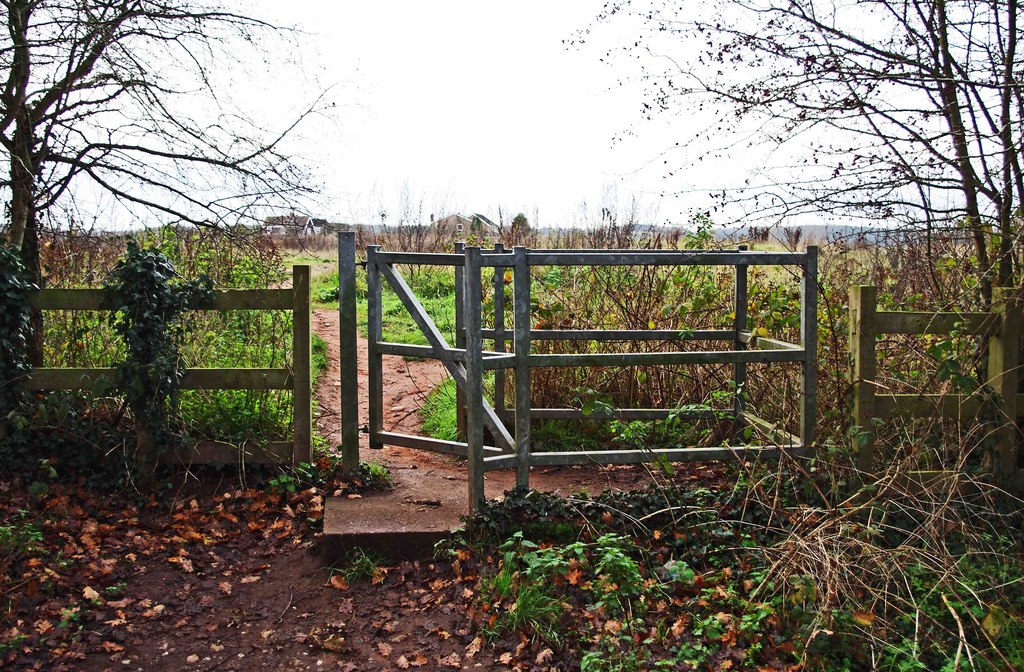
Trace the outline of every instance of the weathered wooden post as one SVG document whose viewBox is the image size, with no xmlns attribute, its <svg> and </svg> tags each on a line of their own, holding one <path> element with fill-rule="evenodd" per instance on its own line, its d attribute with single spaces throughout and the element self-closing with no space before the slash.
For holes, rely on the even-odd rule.
<svg viewBox="0 0 1024 672">
<path fill-rule="evenodd" d="M 985 458 L 988 467 L 1001 485 L 1008 487 L 1020 487 L 1014 482 L 1017 474 L 1018 445 L 1020 438 L 1017 422 L 1019 411 L 1020 342 L 1022 322 L 1021 310 L 1012 291 L 1002 287 L 995 298 L 995 310 L 1000 318 L 999 327 L 989 341 L 988 384 L 999 400 L 999 426 L 990 435 L 994 442 L 994 448 Z"/>
<path fill-rule="evenodd" d="M 854 286 L 849 289 L 849 348 L 852 359 L 852 376 L 851 380 L 853 396 L 852 413 L 852 447 L 857 468 L 866 474 L 873 471 L 875 444 L 875 430 L 873 424 L 876 413 L 874 380 L 878 371 L 875 352 L 877 331 L 876 321 L 877 291 L 874 286 Z"/>
<path fill-rule="evenodd" d="M 356 244 L 354 232 L 339 232 L 338 237 L 338 249 L 340 360 L 340 407 L 342 426 L 341 447 L 343 476 L 350 477 L 359 466 L 358 407 L 358 364 L 356 304 Z"/>
<path fill-rule="evenodd" d="M 481 327 L 482 305 L 481 249 L 477 246 L 465 247 L 465 264 L 464 281 L 466 345 L 465 354 L 466 378 L 466 433 L 469 491 L 469 513 L 473 513 L 485 502 L 483 451 L 483 434 L 484 414 L 483 410 L 482 359 L 483 344 Z"/>
<path fill-rule="evenodd" d="M 383 358 L 378 345 L 382 339 L 382 294 L 381 275 L 376 257 L 380 246 L 368 246 L 366 270 L 367 274 L 367 297 L 368 315 L 367 319 L 368 357 L 368 395 L 369 417 L 369 448 L 374 449 L 383 449 L 383 444 L 379 439 L 379 435 L 383 430 Z"/>
<path fill-rule="evenodd" d="M 464 267 L 456 264 L 455 271 L 455 347 L 461 349 L 466 348 L 465 317 Z M 465 393 L 460 387 L 456 385 L 456 411 L 457 433 L 460 438 L 465 439 L 466 435 L 466 400 Z M 456 242 L 455 247 L 455 254 L 464 255 L 465 242 Z"/>
<path fill-rule="evenodd" d="M 292 459 L 293 465 L 311 462 L 312 425 L 311 380 L 311 270 L 309 265 L 295 265 L 293 269 L 293 372 L 293 446 Z"/>
<path fill-rule="evenodd" d="M 800 421 L 801 455 L 810 458 L 816 437 L 817 371 L 817 338 L 818 334 L 817 307 L 817 273 L 818 247 L 808 245 L 805 251 L 806 256 L 801 283 L 801 303 L 802 307 L 800 327 L 801 333 L 801 341 L 805 354 L 802 366 L 801 391 L 801 416 Z"/>
<path fill-rule="evenodd" d="M 515 436 L 517 460 L 517 487 L 524 488 L 529 487 L 530 452 L 530 414 L 531 404 L 529 355 L 531 322 L 530 309 L 531 278 L 528 256 L 528 248 L 517 246 L 514 250 L 513 284 L 514 338 L 515 366 L 514 370 L 515 390 Z"/>
<path fill-rule="evenodd" d="M 734 350 L 746 350 L 746 345 L 741 338 L 742 332 L 747 330 L 748 296 L 748 266 L 744 264 L 737 264 L 734 268 Z M 733 364 L 734 398 L 734 423 L 739 434 L 743 425 L 741 418 L 744 408 L 744 392 L 746 376 L 746 362 L 737 362 Z M 740 245 L 736 248 L 741 255 L 747 250 L 747 245 Z"/>
</svg>

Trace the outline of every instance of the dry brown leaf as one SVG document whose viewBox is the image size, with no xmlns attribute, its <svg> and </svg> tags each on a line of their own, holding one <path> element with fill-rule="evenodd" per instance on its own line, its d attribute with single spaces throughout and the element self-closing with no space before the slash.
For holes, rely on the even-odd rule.
<svg viewBox="0 0 1024 672">
<path fill-rule="evenodd" d="M 410 664 L 405 655 L 401 655 L 395 662 L 396 668 L 404 670 L 410 668 Z"/>
<path fill-rule="evenodd" d="M 424 665 L 428 662 L 427 658 L 421 654 L 416 654 L 413 659 L 409 662 L 412 667 L 420 667 Z"/>
<path fill-rule="evenodd" d="M 226 595 L 232 595 L 232 583 L 225 581 L 221 581 L 223 582 L 218 583 L 218 588 Z"/>
<path fill-rule="evenodd" d="M 512 653 L 508 652 L 504 652 L 506 653 L 501 654 L 497 660 L 500 664 L 509 665 L 512 663 L 514 657 Z"/>
<path fill-rule="evenodd" d="M 104 641 L 101 645 L 104 650 L 108 653 L 114 653 L 124 651 L 124 646 L 110 641 Z"/>
<path fill-rule="evenodd" d="M 348 589 L 349 585 L 348 581 L 344 576 L 340 575 L 333 575 L 329 580 L 328 584 L 329 586 L 340 590 L 344 590 Z"/>
<path fill-rule="evenodd" d="M 166 608 L 164 604 L 158 604 L 153 607 L 143 612 L 143 616 L 147 618 L 151 618 L 156 617 L 162 614 Z"/>
<path fill-rule="evenodd" d="M 246 576 L 241 579 L 239 583 L 245 584 L 249 584 L 254 583 L 260 580 L 261 576 Z"/>
<path fill-rule="evenodd" d="M 377 642 L 377 648 L 381 655 L 386 658 L 390 658 L 392 648 L 390 644 L 383 642 Z"/>
<path fill-rule="evenodd" d="M 461 668 L 462 661 L 460 655 L 454 652 L 444 658 L 440 657 L 436 660 L 439 665 L 456 669 Z"/>
<path fill-rule="evenodd" d="M 872 612 L 864 611 L 854 611 L 852 617 L 855 622 L 865 626 L 871 626 L 876 619 L 876 615 Z"/>
<path fill-rule="evenodd" d="M 539 652 L 535 660 L 536 665 L 541 665 L 546 663 L 552 660 L 554 656 L 552 649 L 546 648 Z"/>
<path fill-rule="evenodd" d="M 466 658 L 472 659 L 476 654 L 480 652 L 482 647 L 482 638 L 478 635 L 467 647 L 465 652 Z"/>
<path fill-rule="evenodd" d="M 90 586 L 86 586 L 83 590 L 83 596 L 86 600 L 95 601 L 101 601 L 101 597 L 99 593 Z"/>
</svg>

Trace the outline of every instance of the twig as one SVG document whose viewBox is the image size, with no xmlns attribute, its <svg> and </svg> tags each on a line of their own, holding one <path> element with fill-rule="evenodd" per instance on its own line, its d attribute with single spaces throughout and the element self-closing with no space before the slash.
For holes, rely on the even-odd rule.
<svg viewBox="0 0 1024 672">
<path fill-rule="evenodd" d="M 281 623 L 285 615 L 292 605 L 293 599 L 293 590 L 292 586 L 289 586 L 289 599 L 287 604 L 285 608 L 281 614 L 275 622 L 276 623 Z"/>
</svg>

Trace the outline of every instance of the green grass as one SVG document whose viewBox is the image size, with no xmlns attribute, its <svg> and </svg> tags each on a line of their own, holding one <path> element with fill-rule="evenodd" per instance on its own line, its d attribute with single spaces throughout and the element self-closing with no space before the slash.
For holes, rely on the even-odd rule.
<svg viewBox="0 0 1024 672">
<path fill-rule="evenodd" d="M 450 343 L 454 342 L 455 308 L 454 269 L 426 267 L 416 268 L 400 267 L 399 271 L 410 285 L 421 304 Z M 428 345 L 427 340 L 393 290 L 385 281 L 382 292 L 383 337 L 385 341 L 407 344 Z M 314 277 L 311 289 L 314 307 L 321 309 L 337 309 L 338 274 L 336 270 Z M 367 331 L 366 276 L 361 270 L 356 277 L 357 307 L 357 323 L 361 334 L 366 337 Z"/>
<path fill-rule="evenodd" d="M 420 412 L 423 418 L 422 431 L 428 436 L 439 439 L 453 441 L 461 440 L 457 428 L 456 385 L 454 379 L 447 379 L 430 393 Z"/>
</svg>

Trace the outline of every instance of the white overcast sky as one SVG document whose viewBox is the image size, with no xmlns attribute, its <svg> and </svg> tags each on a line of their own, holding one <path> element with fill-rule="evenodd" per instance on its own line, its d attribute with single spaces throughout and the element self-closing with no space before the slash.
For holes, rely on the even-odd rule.
<svg viewBox="0 0 1024 672">
<path fill-rule="evenodd" d="M 594 209 L 611 193 L 621 209 L 636 195 L 651 219 L 683 221 L 689 208 L 706 207 L 698 197 L 662 200 L 658 193 L 668 186 L 678 191 L 690 188 L 685 176 L 667 184 L 658 168 L 657 151 L 669 144 L 665 126 L 640 126 L 640 136 L 613 144 L 613 137 L 636 124 L 641 99 L 638 87 L 617 85 L 622 74 L 599 61 L 605 48 L 629 39 L 629 25 L 601 26 L 594 45 L 568 49 L 562 41 L 591 24 L 603 0 L 492 2 L 459 0 L 346 2 L 266 0 L 260 11 L 272 20 L 301 29 L 302 78 L 268 79 L 260 95 L 278 100 L 265 106 L 269 114 L 288 114 L 284 101 L 308 99 L 319 86 L 336 85 L 330 94 L 337 104 L 327 119 L 307 126 L 294 143 L 295 150 L 318 165 L 326 185 L 325 216 L 340 221 L 366 221 L 383 206 L 394 215 L 403 191 L 426 212 L 473 211 L 496 215 L 499 206 L 511 213 L 539 211 L 541 225 L 571 224 L 584 200 Z"/>
</svg>

